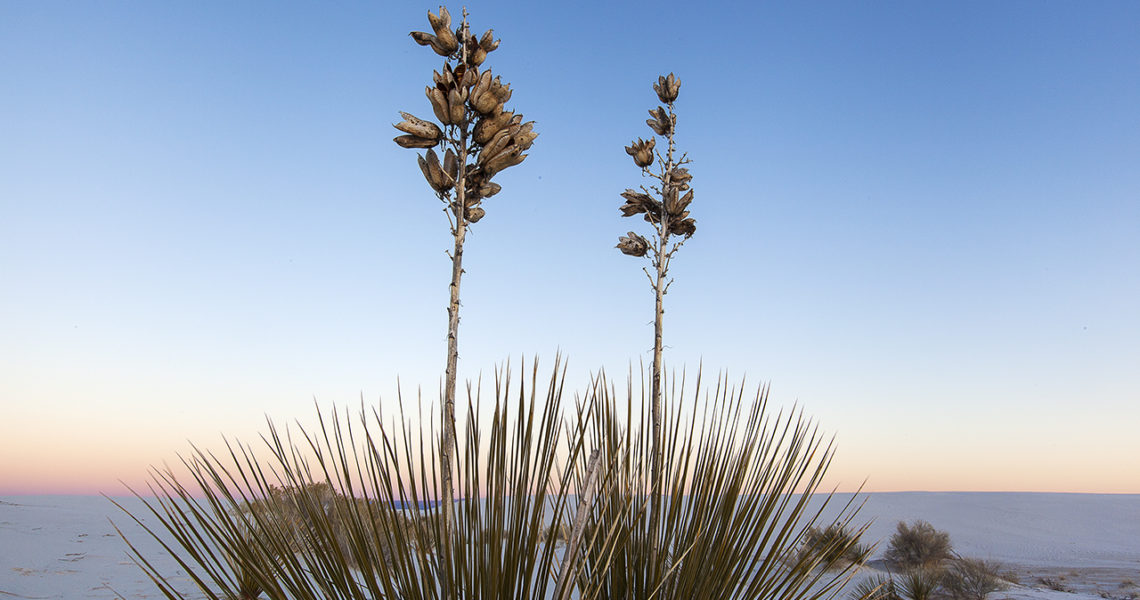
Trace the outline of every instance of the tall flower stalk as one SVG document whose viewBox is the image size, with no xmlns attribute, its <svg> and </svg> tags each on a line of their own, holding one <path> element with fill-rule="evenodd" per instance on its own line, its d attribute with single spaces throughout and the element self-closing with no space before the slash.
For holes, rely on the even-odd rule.
<svg viewBox="0 0 1140 600">
<path fill-rule="evenodd" d="M 670 263 L 677 250 L 695 233 L 696 225 L 686 209 L 693 199 L 693 191 L 690 187 L 691 176 L 685 165 L 691 162 L 686 155 L 676 156 L 675 132 L 677 120 L 675 106 L 681 82 L 672 74 L 660 77 L 653 87 L 663 105 L 649 111 L 650 118 L 646 122 L 657 137 L 639 138 L 625 149 L 645 176 L 656 181 L 639 191 L 628 189 L 621 194 L 625 202 L 620 208 L 623 218 L 641 214 L 653 228 L 650 239 L 631 231 L 620 237 L 616 247 L 625 254 L 648 259 L 652 268 L 642 267 L 654 291 L 655 304 L 654 344 L 651 383 L 651 402 L 654 452 L 653 473 L 659 473 L 661 457 L 661 420 L 663 324 L 663 299 L 673 281 L 667 277 Z M 661 155 L 657 145 L 658 137 L 665 142 L 665 154 Z"/>
<path fill-rule="evenodd" d="M 537 134 L 533 130 L 533 122 L 524 123 L 522 115 L 506 110 L 505 105 L 512 95 L 511 87 L 483 66 L 486 57 L 500 45 L 490 29 L 478 38 L 471 34 L 466 11 L 458 28 L 451 30 L 451 14 L 442 6 L 438 16 L 429 11 L 428 17 L 433 33 L 411 32 L 411 37 L 420 45 L 427 46 L 444 59 L 442 71 L 433 72 L 433 84 L 424 89 L 438 124 L 401 111 L 403 121 L 394 126 L 404 133 L 393 140 L 402 147 L 428 150 L 418 157 L 418 163 L 428 183 L 444 206 L 454 241 L 453 250 L 448 253 L 452 263 L 448 311 L 447 358 L 442 403 L 442 436 L 440 446 L 441 487 L 445 532 L 450 526 L 450 504 L 453 497 L 453 458 L 455 454 L 455 394 L 457 374 L 460 289 L 464 244 L 468 227 L 484 218 L 483 200 L 497 194 L 502 187 L 491 179 L 503 170 L 521 163 Z M 442 161 L 436 150 L 437 146 L 443 154 Z"/>
</svg>

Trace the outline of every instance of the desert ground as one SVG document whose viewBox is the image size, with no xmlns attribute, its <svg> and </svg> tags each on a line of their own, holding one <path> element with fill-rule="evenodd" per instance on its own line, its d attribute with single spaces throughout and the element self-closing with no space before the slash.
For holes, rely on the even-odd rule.
<svg viewBox="0 0 1140 600">
<path fill-rule="evenodd" d="M 1022 493 L 869 493 L 858 520 L 871 523 L 864 540 L 870 542 L 882 541 L 869 564 L 860 571 L 859 578 L 873 575 L 886 567 L 880 557 L 897 522 L 921 519 L 950 534 L 955 551 L 963 556 L 1000 561 L 1005 576 L 1015 581 L 1008 589 L 991 594 L 990 600 L 1123 600 L 1140 598 L 1140 495 L 1054 494 Z M 156 544 L 108 500 L 98 496 L 9 496 L 0 498 L 0 599 L 74 599 L 157 598 L 162 596 L 130 558 L 115 526 L 141 546 L 170 574 L 179 574 L 175 565 Z M 123 499 L 126 506 L 140 515 L 142 507 L 137 499 Z M 201 598 L 185 578 L 187 598 Z"/>
</svg>

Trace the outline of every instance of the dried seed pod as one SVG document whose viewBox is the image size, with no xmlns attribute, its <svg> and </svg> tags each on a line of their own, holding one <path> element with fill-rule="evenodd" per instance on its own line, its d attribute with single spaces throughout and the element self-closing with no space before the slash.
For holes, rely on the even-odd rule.
<svg viewBox="0 0 1140 600">
<path fill-rule="evenodd" d="M 686 215 L 685 210 L 692 200 L 694 194 L 691 189 L 683 196 L 679 198 L 677 194 L 673 194 L 671 198 L 667 197 L 664 203 L 665 208 L 671 217 L 679 217 L 683 218 Z"/>
<path fill-rule="evenodd" d="M 645 256 L 649 248 L 649 242 L 643 237 L 634 232 L 630 231 L 627 235 L 619 237 L 619 241 L 616 247 L 624 254 L 637 257 Z"/>
<path fill-rule="evenodd" d="M 472 135 L 475 142 L 479 144 L 485 145 L 516 116 L 513 112 L 506 111 L 491 115 L 483 116 L 476 124 L 473 130 Z"/>
<path fill-rule="evenodd" d="M 409 33 L 409 34 L 418 45 L 425 46 L 433 43 L 438 43 L 438 39 L 434 35 L 424 32 L 414 31 Z"/>
<path fill-rule="evenodd" d="M 452 182 L 458 181 L 458 159 L 454 152 L 450 149 L 447 149 L 443 162 L 443 170 Z"/>
<path fill-rule="evenodd" d="M 450 28 L 451 19 L 450 14 L 446 7 L 441 6 L 439 16 L 437 16 L 429 10 L 428 15 L 429 23 L 434 31 L 438 31 L 441 27 Z"/>
<path fill-rule="evenodd" d="M 483 148 L 480 152 L 477 160 L 479 164 L 486 164 L 486 162 L 500 153 L 510 145 L 511 139 L 509 129 L 505 128 L 497 133 Z"/>
<path fill-rule="evenodd" d="M 512 133 L 512 137 L 515 144 L 523 150 L 527 150 L 532 146 L 533 142 L 537 137 L 538 133 L 533 131 L 534 122 L 530 121 L 520 126 L 517 132 Z"/>
<path fill-rule="evenodd" d="M 486 70 L 480 76 L 470 93 L 470 101 L 472 108 L 481 114 L 485 115 L 493 113 L 500 103 L 496 95 L 491 92 L 495 81 L 490 70 Z"/>
<path fill-rule="evenodd" d="M 451 112 L 447 100 L 447 96 L 442 90 L 437 87 L 426 87 L 425 92 L 431 103 L 434 114 L 440 122 L 446 125 L 456 124 L 451 119 Z"/>
<path fill-rule="evenodd" d="M 638 140 L 625 148 L 626 152 L 632 157 L 637 165 L 642 168 L 646 168 L 653 163 L 654 155 L 653 150 L 655 146 L 655 139 L 643 140 L 639 137 Z"/>
<path fill-rule="evenodd" d="M 625 217 L 631 216 L 642 213 L 646 213 L 648 221 L 650 216 L 655 220 L 659 219 L 662 211 L 662 204 L 645 193 L 635 191 L 631 189 L 628 189 L 620 195 L 626 200 L 626 204 L 622 205 L 619 209 Z"/>
<path fill-rule="evenodd" d="M 499 184 L 492 182 L 486 182 L 479 186 L 477 189 L 479 196 L 483 198 L 488 198 L 493 196 L 500 192 L 502 188 Z"/>
<path fill-rule="evenodd" d="M 466 221 L 470 223 L 476 223 L 485 216 L 485 210 L 479 207 L 466 208 L 464 212 Z"/>
<path fill-rule="evenodd" d="M 500 104 L 505 104 L 511 98 L 512 92 L 510 88 L 510 84 L 501 84 L 500 80 L 497 76 L 491 88 L 491 91 L 495 96 Z"/>
<path fill-rule="evenodd" d="M 411 32 L 410 34 L 419 45 L 426 45 L 431 47 L 433 51 L 442 56 L 449 56 L 454 50 L 449 51 L 447 46 L 445 46 L 437 36 L 423 32 Z"/>
<path fill-rule="evenodd" d="M 484 164 L 482 168 L 486 178 L 489 179 L 499 172 L 507 168 L 520 164 L 526 157 L 519 148 L 513 146 L 493 157 Z"/>
<path fill-rule="evenodd" d="M 657 95 L 662 103 L 669 104 L 675 101 L 679 95 L 680 80 L 671 73 L 666 77 L 664 76 L 659 77 L 658 82 L 652 86 Z"/>
<path fill-rule="evenodd" d="M 447 52 L 444 56 L 449 55 L 457 50 L 459 46 L 458 38 L 450 31 L 451 17 L 446 7 L 440 7 L 440 15 L 437 17 L 430 12 L 428 14 L 429 22 L 438 40 L 439 47 Z"/>
<path fill-rule="evenodd" d="M 410 134 L 398 136 L 393 140 L 400 146 L 406 148 L 418 149 L 431 148 L 437 145 L 440 140 L 424 138 Z"/>
<path fill-rule="evenodd" d="M 682 167 L 678 167 L 669 172 L 669 177 L 670 181 L 675 184 L 679 184 L 686 183 L 692 179 L 692 177 L 687 168 Z"/>
<path fill-rule="evenodd" d="M 468 50 L 467 60 L 468 64 L 475 66 L 481 65 L 487 57 L 487 51 L 479 44 L 479 40 L 473 36 L 470 36 L 467 41 L 467 52 Z"/>
<path fill-rule="evenodd" d="M 445 193 L 453 187 L 453 180 L 445 174 L 441 165 L 437 154 L 432 150 L 428 150 L 425 156 L 418 156 L 418 163 L 426 179 L 433 189 L 440 193 Z"/>
<path fill-rule="evenodd" d="M 439 140 L 443 134 L 442 130 L 434 123 L 416 117 L 408 113 L 400 111 L 400 115 L 405 119 L 400 123 L 393 126 L 399 130 L 417 137 L 428 139 Z"/>
<path fill-rule="evenodd" d="M 466 90 L 452 89 L 448 92 L 447 100 L 449 112 L 449 119 L 446 123 L 453 124 L 458 124 L 462 122 L 466 113 L 465 107 L 466 95 Z"/>
<path fill-rule="evenodd" d="M 480 75 L 478 69 L 474 67 L 469 68 L 463 67 L 461 74 L 459 69 L 455 70 L 458 74 L 458 82 L 460 86 L 468 90 L 476 83 Z"/>
<path fill-rule="evenodd" d="M 671 116 L 664 108 L 659 106 L 657 109 L 649 110 L 649 113 L 652 118 L 645 121 L 657 135 L 666 136 L 670 134 L 674 130 L 675 124 L 675 117 Z"/>
<path fill-rule="evenodd" d="M 669 223 L 668 233 L 685 236 L 687 238 L 692 236 L 695 232 L 695 220 L 691 218 L 684 218 Z"/>
<path fill-rule="evenodd" d="M 493 39 L 493 29 L 488 29 L 482 36 L 479 41 L 479 47 L 487 53 L 494 51 L 499 45 L 500 41 Z"/>
</svg>

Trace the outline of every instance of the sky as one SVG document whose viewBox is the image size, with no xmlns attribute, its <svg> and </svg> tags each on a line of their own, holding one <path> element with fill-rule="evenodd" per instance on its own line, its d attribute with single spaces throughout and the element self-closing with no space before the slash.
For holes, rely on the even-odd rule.
<svg viewBox="0 0 1140 600">
<path fill-rule="evenodd" d="M 540 134 L 526 161 L 495 178 L 503 187 L 467 240 L 462 291 L 460 378 L 488 378 L 507 361 L 565 358 L 568 388 L 582 390 L 600 369 L 619 381 L 652 358 L 653 296 L 638 261 L 613 249 L 618 236 L 647 224 L 619 216 L 620 192 L 645 182 L 622 147 L 650 132 L 643 122 L 658 103 L 650 84 L 671 71 L 681 79 L 676 142 L 691 159 L 697 232 L 674 259 L 664 318 L 667 369 L 770 386 L 773 410 L 797 405 L 836 437 L 838 452 L 829 474 L 842 489 L 1140 493 L 1140 21 L 1140 3 L 926 2 L 711 3 L 480 3 L 468 5 L 473 30 L 492 28 L 503 43 L 485 63 L 515 91 L 507 107 L 523 113 Z M 115 493 L 146 484 L 148 466 L 174 462 L 194 444 L 215 449 L 224 437 L 256 442 L 267 422 L 312 422 L 315 408 L 374 406 L 392 416 L 397 393 L 436 402 L 444 368 L 450 236 L 446 219 L 409 151 L 392 144 L 399 110 L 432 117 L 423 89 L 443 61 L 406 34 L 427 28 L 428 5 L 413 3 L 5 2 L 0 13 L 0 493 Z"/>
</svg>

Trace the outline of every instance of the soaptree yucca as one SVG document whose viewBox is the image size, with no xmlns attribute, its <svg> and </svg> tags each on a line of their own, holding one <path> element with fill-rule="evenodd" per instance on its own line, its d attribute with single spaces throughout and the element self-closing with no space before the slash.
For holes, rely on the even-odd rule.
<svg viewBox="0 0 1140 600">
<path fill-rule="evenodd" d="M 553 524 L 578 521 L 575 481 L 580 476 L 587 433 L 580 426 L 591 421 L 585 412 L 564 420 L 561 415 L 564 371 L 557 365 L 545 385 L 535 366 L 528 376 L 499 372 L 490 407 L 482 406 L 478 389 L 468 386 L 468 421 L 461 436 L 456 470 L 459 499 L 455 504 L 451 527 L 444 527 L 440 485 L 437 442 L 424 415 L 405 414 L 402 401 L 399 406 L 400 425 L 385 425 L 377 411 L 323 417 L 316 431 L 281 431 L 271 425 L 262 449 L 234 442 L 220 455 L 199 449 L 182 461 L 189 477 L 170 470 L 156 471 L 143 513 L 130 515 L 173 556 L 184 573 L 164 573 L 128 539 L 134 557 L 169 600 L 187 598 L 178 581 L 190 576 L 197 590 L 191 597 L 234 600 L 290 600 L 399 598 L 409 600 L 452 598 L 566 600 L 587 580 L 576 555 L 593 553 L 594 540 L 613 538 L 613 534 L 583 538 L 572 545 L 544 535 Z M 593 403 L 591 390 L 579 405 L 585 410 Z"/>
<path fill-rule="evenodd" d="M 505 104 L 512 96 L 511 86 L 483 65 L 488 55 L 500 46 L 490 29 L 477 38 L 471 33 L 465 9 L 459 27 L 452 30 L 451 14 L 442 6 L 438 16 L 429 12 L 428 17 L 433 33 L 414 32 L 410 34 L 418 44 L 429 47 L 444 60 L 442 70 L 433 72 L 433 85 L 426 86 L 425 93 L 438 123 L 401 112 L 404 120 L 394 126 L 402 132 L 394 141 L 402 147 L 427 150 L 417 160 L 429 185 L 441 201 L 449 221 L 455 247 L 449 254 L 452 264 L 448 312 L 447 357 L 442 405 L 442 442 L 440 448 L 440 465 L 444 498 L 450 498 L 453 492 L 452 474 L 455 443 L 455 394 L 458 359 L 458 335 L 461 279 L 463 272 L 463 251 L 468 227 L 484 218 L 483 200 L 499 193 L 501 186 L 491 180 L 499 173 L 522 162 L 537 135 L 533 130 L 533 122 L 524 123 L 522 115 L 505 109 Z M 444 527 L 449 522 L 445 510 Z"/>
<path fill-rule="evenodd" d="M 696 225 L 687 208 L 695 196 L 690 184 L 692 177 L 685 165 L 691 162 L 685 154 L 677 156 L 675 137 L 677 121 L 675 107 L 681 81 L 672 73 L 659 78 L 653 88 L 663 105 L 649 111 L 650 117 L 646 122 L 652 131 L 661 138 L 665 147 L 663 156 L 657 146 L 657 138 L 638 139 L 625 149 L 645 176 L 656 181 L 647 186 L 641 186 L 639 191 L 628 189 L 620 195 L 625 201 L 620 210 L 624 218 L 640 214 L 653 227 L 649 240 L 633 231 L 620 237 L 617 247 L 624 254 L 648 259 L 653 270 L 643 267 L 655 294 L 654 338 L 650 395 L 654 449 L 660 455 L 663 333 L 663 299 L 673 281 L 667 278 L 670 262 L 680 246 L 695 233 Z M 660 457 L 653 463 L 655 469 Z"/>
<path fill-rule="evenodd" d="M 631 382 L 622 398 L 611 390 L 598 400 L 596 416 L 590 421 L 588 446 L 598 447 L 606 468 L 598 482 L 598 499 L 587 527 L 596 539 L 587 554 L 582 586 L 604 600 L 636 598 L 735 600 L 772 599 L 804 600 L 831 597 L 849 578 L 857 564 L 842 559 L 857 543 L 864 528 L 851 528 L 857 509 L 854 498 L 841 506 L 830 506 L 834 499 L 819 488 L 833 454 L 833 445 L 800 410 L 770 414 L 766 386 L 751 396 L 719 379 L 713 389 L 702 388 L 699 373 L 695 385 L 687 388 L 683 378 L 672 388 L 664 387 L 661 471 L 654 473 L 653 422 L 644 388 L 637 394 Z M 810 535 L 821 527 L 841 527 L 852 534 L 825 538 Z"/>
</svg>

